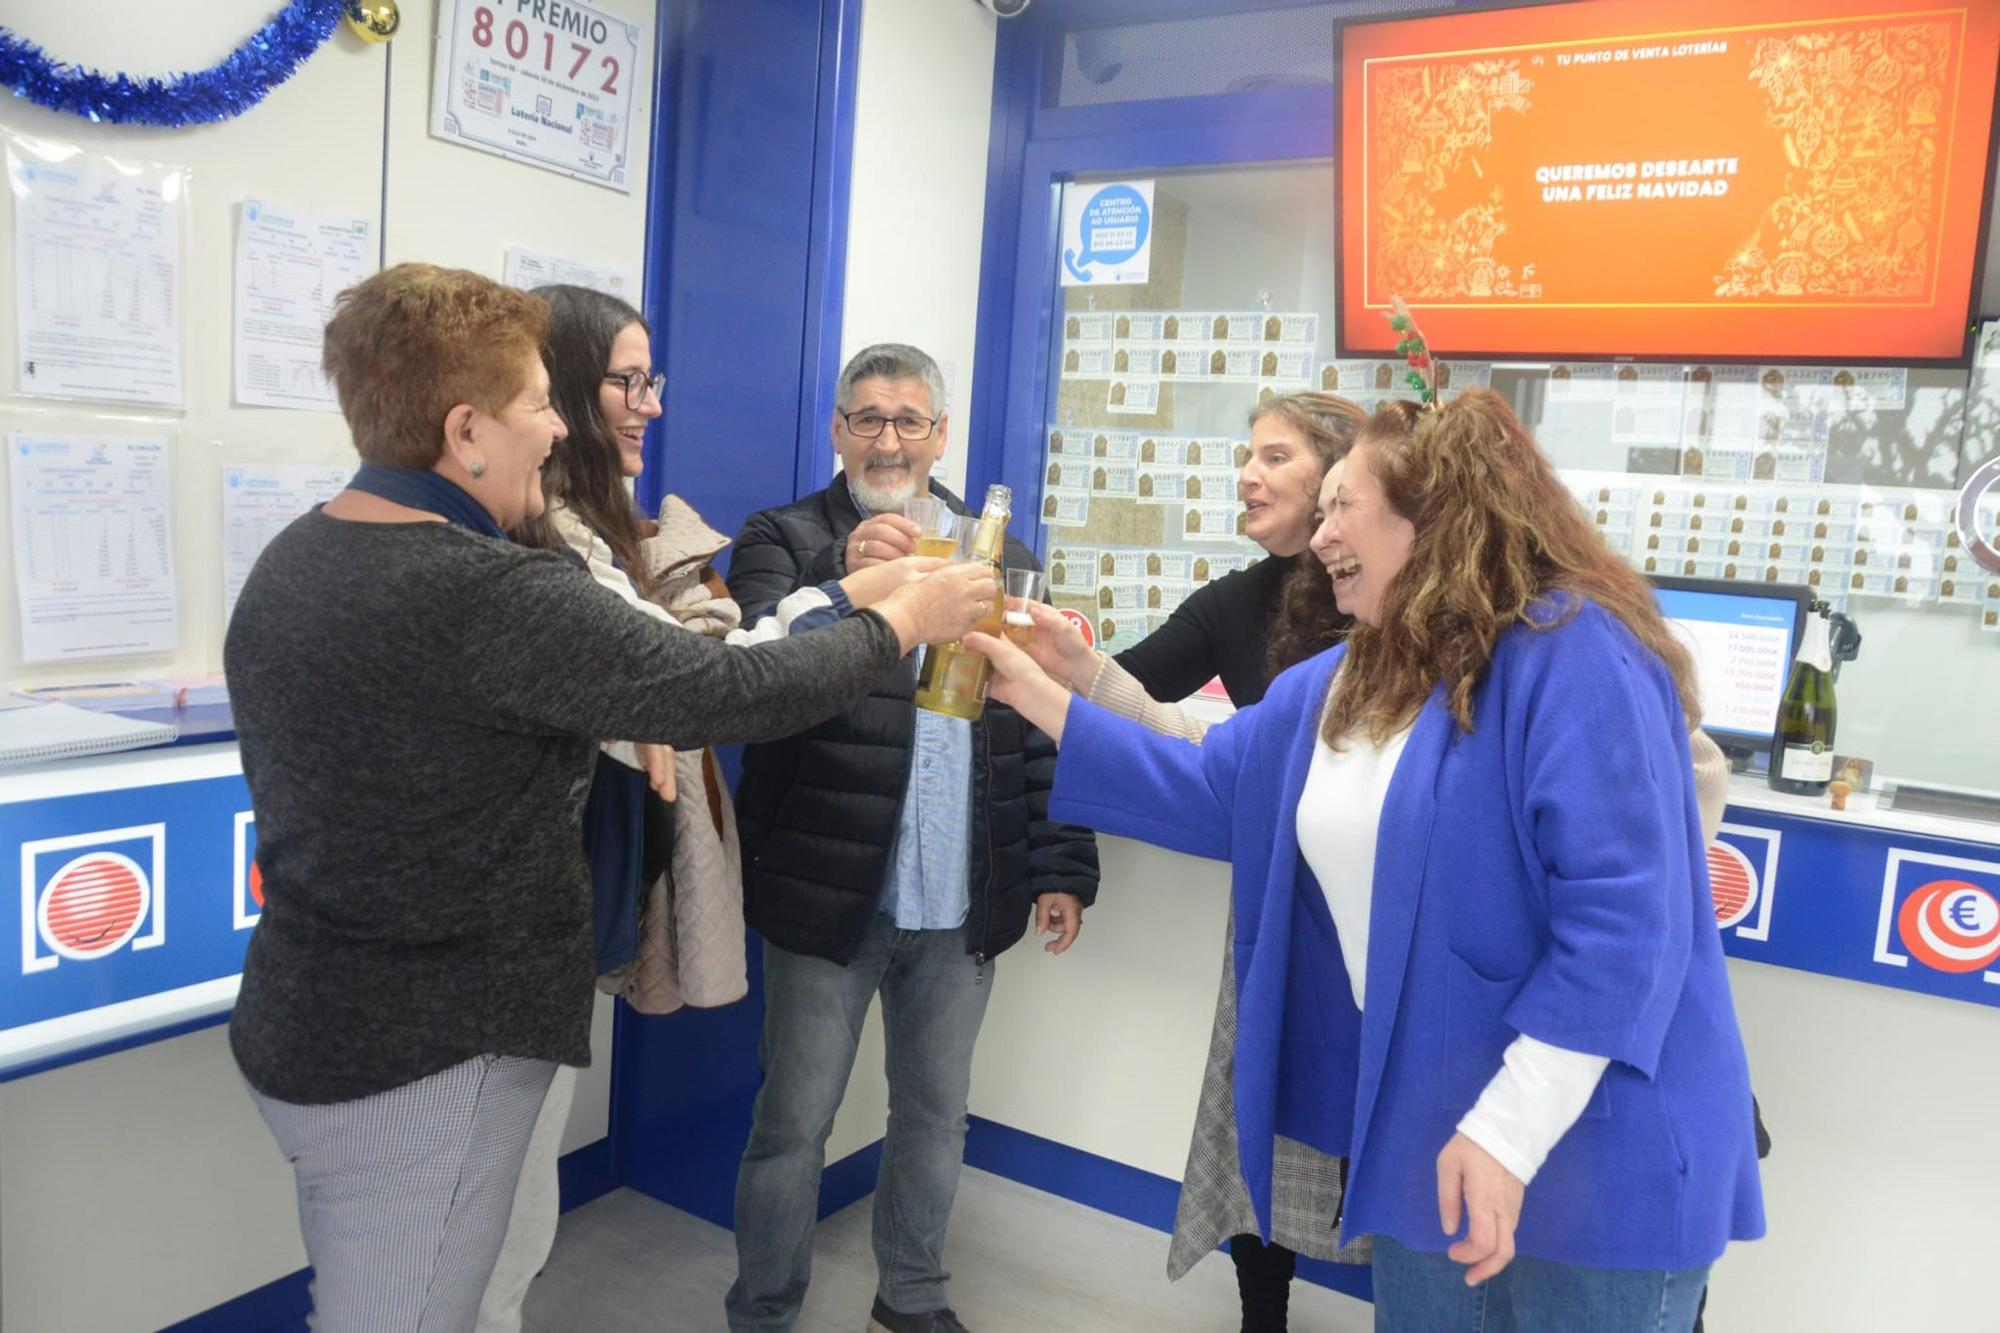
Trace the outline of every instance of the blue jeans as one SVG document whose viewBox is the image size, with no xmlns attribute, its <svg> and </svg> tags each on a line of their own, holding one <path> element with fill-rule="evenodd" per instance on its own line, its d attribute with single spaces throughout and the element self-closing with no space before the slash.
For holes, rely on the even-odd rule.
<svg viewBox="0 0 2000 1333">
<path fill-rule="evenodd" d="M 922 1313 L 946 1306 L 942 1253 L 962 1160 L 973 1049 L 993 983 L 994 963 L 986 960 L 981 978 L 964 929 L 906 932 L 877 912 L 855 957 L 847 967 L 765 945 L 761 1059 L 765 1074 L 738 1180 L 734 1222 L 740 1272 L 724 1303 L 733 1333 L 791 1329 L 806 1295 L 826 1142 L 853 1065 L 864 1017 L 877 992 L 882 998 L 890 1109 L 873 1206 L 873 1235 L 880 1298 L 899 1313 Z"/>
<path fill-rule="evenodd" d="M 1375 1333 L 1689 1333 L 1708 1279 L 1709 1265 L 1675 1271 L 1594 1268 L 1517 1256 L 1501 1273 L 1475 1288 L 1464 1284 L 1465 1268 L 1445 1255 L 1414 1251 L 1383 1235 L 1374 1236 Z"/>
</svg>

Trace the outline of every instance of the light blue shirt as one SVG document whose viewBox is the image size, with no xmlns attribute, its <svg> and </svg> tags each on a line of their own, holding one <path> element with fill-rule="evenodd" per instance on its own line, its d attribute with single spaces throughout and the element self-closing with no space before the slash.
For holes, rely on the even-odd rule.
<svg viewBox="0 0 2000 1333">
<path fill-rule="evenodd" d="M 965 923 L 969 910 L 972 726 L 971 722 L 917 707 L 911 768 L 888 878 L 881 899 L 881 909 L 903 930 L 952 930 Z"/>
<path fill-rule="evenodd" d="M 890 872 L 881 897 L 881 910 L 903 930 L 953 930 L 963 925 L 969 913 L 972 734 L 970 721 L 916 708 L 910 775 L 891 857 Z M 865 519 L 869 512 L 857 497 L 852 497 Z"/>
</svg>

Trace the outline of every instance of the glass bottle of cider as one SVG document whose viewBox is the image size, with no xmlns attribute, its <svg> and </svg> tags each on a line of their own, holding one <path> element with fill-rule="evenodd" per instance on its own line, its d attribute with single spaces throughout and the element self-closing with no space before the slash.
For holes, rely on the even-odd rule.
<svg viewBox="0 0 2000 1333">
<path fill-rule="evenodd" d="M 1832 776 L 1837 709 L 1834 691 L 1827 602 L 1814 601 L 1781 703 L 1768 776 L 1770 788 L 1795 795 L 1816 795 L 1824 793 Z"/>
<path fill-rule="evenodd" d="M 933 711 L 970 720 L 980 716 L 985 701 L 990 664 L 984 656 L 956 642 L 927 644 L 915 696 L 916 705 Z M 972 543 L 970 558 L 990 566 L 997 581 L 1003 563 L 1005 534 L 1011 508 L 1011 490 L 1006 485 L 990 485 Z M 1001 634 L 1005 599 L 997 587 L 991 612 L 975 627 L 982 633 Z"/>
</svg>

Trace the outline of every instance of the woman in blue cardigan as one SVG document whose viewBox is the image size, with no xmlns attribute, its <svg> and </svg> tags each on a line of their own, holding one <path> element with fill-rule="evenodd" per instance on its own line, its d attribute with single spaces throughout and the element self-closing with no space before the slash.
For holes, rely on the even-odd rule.
<svg viewBox="0 0 2000 1333">
<path fill-rule="evenodd" d="M 1729 1241 L 1763 1234 L 1747 1072 L 1714 921 L 1690 768 L 1688 729 L 1697 718 L 1690 661 L 1663 624 L 1647 582 L 1606 548 L 1500 395 L 1473 389 L 1439 411 L 1388 404 L 1325 481 L 1313 547 L 1354 627 L 1345 643 L 1282 674 L 1263 702 L 1210 731 L 1199 749 L 1075 700 L 1009 644 L 980 639 L 1000 669 L 995 691 L 1062 744 L 1050 816 L 1232 863 L 1240 1017 L 1234 1082 L 1244 1174 L 1267 1235 L 1274 1133 L 1350 1158 L 1342 1237 L 1373 1235 L 1377 1330 L 1688 1330 L 1710 1267 Z"/>
</svg>

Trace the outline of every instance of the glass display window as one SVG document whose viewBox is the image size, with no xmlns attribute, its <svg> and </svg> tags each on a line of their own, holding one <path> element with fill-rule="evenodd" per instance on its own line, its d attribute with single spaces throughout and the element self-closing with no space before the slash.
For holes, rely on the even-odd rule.
<svg viewBox="0 0 2000 1333">
<path fill-rule="evenodd" d="M 2000 786 L 2000 710 L 1977 706 L 2000 665 L 2000 574 L 1977 563 L 1957 521 L 1958 488 L 1983 459 L 2000 453 L 2000 367 L 1981 362 L 1970 370 L 1876 366 L 1470 362 L 1438 347 L 1441 393 L 1488 386 L 1507 396 L 1612 548 L 1646 573 L 1809 586 L 1858 625 L 1862 652 L 1840 672 L 1841 750 L 1866 757 L 1882 777 L 1980 791 Z M 1248 454 L 1250 411 L 1272 395 L 1311 389 L 1347 396 L 1365 409 L 1410 392 L 1402 362 L 1338 356 L 1334 340 L 1333 166 L 1316 160 L 1162 173 L 1152 179 L 1151 254 L 1145 282 L 1060 286 L 1042 445 L 1040 521 L 1053 601 L 1089 617 L 1101 645 L 1116 653 L 1152 633 L 1197 587 L 1266 556 L 1247 536 L 1236 482 Z M 1985 542 L 2000 545 L 2000 493 L 1975 510 Z M 1079 177 L 1064 189 L 1093 191 L 1103 178 Z"/>
</svg>

